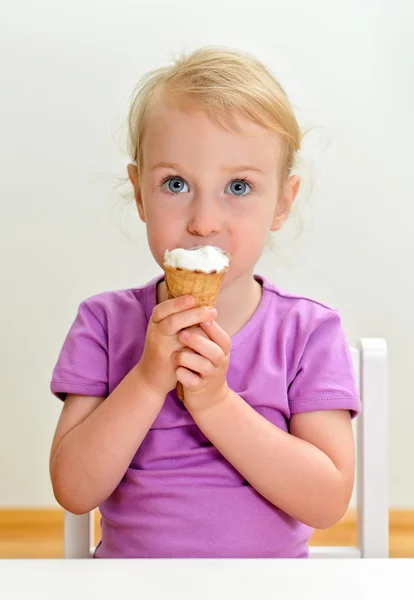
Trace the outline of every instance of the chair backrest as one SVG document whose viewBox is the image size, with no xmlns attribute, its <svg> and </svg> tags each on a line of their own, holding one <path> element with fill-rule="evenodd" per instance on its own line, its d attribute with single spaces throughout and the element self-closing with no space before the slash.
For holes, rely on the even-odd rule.
<svg viewBox="0 0 414 600">
<path fill-rule="evenodd" d="M 387 558 L 389 554 L 388 489 L 388 369 L 387 346 L 385 340 L 380 338 L 361 338 L 358 343 L 358 348 L 350 348 L 359 395 L 361 396 L 362 410 L 356 421 L 357 435 L 356 444 L 357 466 L 357 547 L 324 547 L 310 546 L 310 558 Z M 64 558 L 90 558 L 94 551 L 94 512 L 81 515 L 74 515 L 65 510 L 64 529 Z"/>
</svg>

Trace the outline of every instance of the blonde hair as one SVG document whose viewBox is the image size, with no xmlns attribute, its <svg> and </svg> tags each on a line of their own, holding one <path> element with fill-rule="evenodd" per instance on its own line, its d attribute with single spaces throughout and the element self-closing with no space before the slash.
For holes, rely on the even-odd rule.
<svg viewBox="0 0 414 600">
<path fill-rule="evenodd" d="M 257 124 L 277 133 L 282 139 L 282 153 L 280 157 L 280 191 L 293 170 L 297 165 L 297 154 L 300 149 L 304 135 L 300 128 L 290 102 L 283 88 L 266 66 L 256 58 L 248 53 L 224 47 L 206 46 L 187 54 L 182 53 L 168 66 L 160 67 L 145 74 L 139 81 L 133 92 L 128 117 L 128 131 L 127 148 L 130 158 L 137 168 L 137 181 L 139 185 L 143 164 L 143 142 L 149 118 L 167 105 L 173 107 L 184 108 L 187 101 L 194 101 L 198 108 L 203 109 L 212 120 L 227 129 L 237 129 L 235 118 L 239 113 Z"/>
</svg>

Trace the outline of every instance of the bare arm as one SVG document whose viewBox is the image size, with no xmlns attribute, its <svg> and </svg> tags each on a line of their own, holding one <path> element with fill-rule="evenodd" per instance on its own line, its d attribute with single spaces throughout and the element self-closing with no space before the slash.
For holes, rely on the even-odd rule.
<svg viewBox="0 0 414 600">
<path fill-rule="evenodd" d="M 50 454 L 50 475 L 56 500 L 65 508 L 76 514 L 83 514 L 95 508 L 113 492 L 123 477 L 134 456 L 162 408 L 167 394 L 177 384 L 176 367 L 171 357 L 173 353 L 183 347 L 178 338 L 178 331 L 212 317 L 209 307 L 192 307 L 195 299 L 184 296 L 160 303 L 155 307 L 147 329 L 144 352 L 138 364 L 132 369 L 107 398 L 68 395 L 57 427 Z"/>
<path fill-rule="evenodd" d="M 207 410 L 191 413 L 198 426 L 223 455 L 245 478 L 256 490 L 273 504 L 291 516 L 312 527 L 323 529 L 331 526 L 341 519 L 349 505 L 354 479 L 354 444 L 349 410 L 318 411 L 292 415 L 290 433 L 283 431 L 262 416 L 233 391 L 229 390 L 226 400 Z"/>
<path fill-rule="evenodd" d="M 57 500 L 64 508 L 75 514 L 82 514 L 95 508 L 112 493 L 122 478 L 135 454 L 161 409 L 166 398 L 147 386 L 140 373 L 139 369 L 135 366 L 107 398 L 67 395 L 54 438 L 50 455 L 50 474 L 54 493 Z"/>
</svg>

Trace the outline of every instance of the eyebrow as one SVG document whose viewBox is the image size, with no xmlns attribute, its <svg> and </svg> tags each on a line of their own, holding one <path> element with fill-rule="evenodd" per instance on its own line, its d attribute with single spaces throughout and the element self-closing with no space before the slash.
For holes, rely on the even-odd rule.
<svg viewBox="0 0 414 600">
<path fill-rule="evenodd" d="M 236 166 L 229 165 L 224 167 L 223 165 L 222 170 L 228 172 L 251 171 L 255 171 L 263 175 L 264 175 L 263 171 L 262 171 L 256 167 L 250 165 L 246 165 Z M 178 171 L 182 170 L 179 165 L 175 163 L 159 162 L 151 168 L 151 172 L 159 168 L 172 168 Z"/>
</svg>

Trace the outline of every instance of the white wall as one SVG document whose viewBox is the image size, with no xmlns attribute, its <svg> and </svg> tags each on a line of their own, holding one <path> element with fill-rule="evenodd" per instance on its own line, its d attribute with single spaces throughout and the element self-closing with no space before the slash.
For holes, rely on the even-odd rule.
<svg viewBox="0 0 414 600">
<path fill-rule="evenodd" d="M 55 505 L 48 474 L 49 448 L 61 406 L 49 391 L 50 376 L 63 340 L 81 302 L 85 297 L 104 290 L 140 285 L 160 272 L 147 249 L 144 227 L 131 212 L 122 217 L 124 200 L 114 186 L 116 176 L 125 176 L 128 158 L 122 146 L 129 96 L 140 74 L 170 60 L 171 54 L 206 44 L 222 44 L 248 50 L 270 66 L 289 94 L 302 126 L 323 125 L 306 140 L 305 157 L 309 166 L 300 195 L 306 220 L 306 232 L 294 243 L 289 226 L 282 236 L 284 256 L 290 259 L 290 267 L 284 266 L 268 251 L 256 268 L 281 287 L 322 300 L 340 309 L 351 344 L 361 336 L 383 336 L 388 340 L 390 356 L 390 502 L 393 507 L 414 507 L 414 484 L 412 354 L 414 319 L 412 307 L 414 239 L 412 232 L 414 205 L 411 176 L 414 95 L 412 26 L 414 14 L 411 2 L 350 0 L 340 3 L 327 0 L 270 2 L 168 0 L 99 2 L 80 0 L 64 3 L 24 0 L 4 2 L 0 25 L 0 141 L 1 163 L 0 192 L 1 329 L 0 364 L 0 506 Z M 315 181 L 309 200 L 309 170 Z"/>
</svg>

